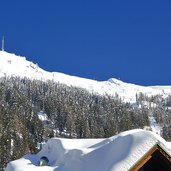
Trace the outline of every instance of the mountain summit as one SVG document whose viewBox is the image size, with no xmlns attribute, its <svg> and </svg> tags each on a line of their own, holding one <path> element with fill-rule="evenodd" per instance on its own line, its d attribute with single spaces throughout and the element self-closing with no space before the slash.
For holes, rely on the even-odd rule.
<svg viewBox="0 0 171 171">
<path fill-rule="evenodd" d="M 72 76 L 57 72 L 49 72 L 42 69 L 37 65 L 39 64 L 34 64 L 33 62 L 27 61 L 25 57 L 17 56 L 18 55 L 8 53 L 4 51 L 0 51 L 0 77 L 7 76 L 28 77 L 26 78 L 45 81 L 49 80 L 65 84 L 69 86 L 72 86 L 84 88 L 91 92 L 97 93 L 101 95 L 107 94 L 115 96 L 117 94 L 116 93 L 120 96 L 122 100 L 131 102 L 135 102 L 136 94 L 142 92 L 148 95 L 149 96 L 158 94 L 162 94 L 164 96 L 171 94 L 171 86 L 141 86 L 129 83 L 126 83 L 120 80 L 113 78 L 110 79 L 106 81 L 99 81 L 83 78 Z"/>
</svg>

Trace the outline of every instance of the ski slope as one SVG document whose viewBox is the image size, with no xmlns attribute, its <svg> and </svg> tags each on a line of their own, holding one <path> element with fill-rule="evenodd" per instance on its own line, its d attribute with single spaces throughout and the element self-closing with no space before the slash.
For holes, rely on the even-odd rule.
<svg viewBox="0 0 171 171">
<path fill-rule="evenodd" d="M 120 96 L 123 101 L 135 102 L 136 94 L 137 93 L 142 92 L 150 96 L 151 95 L 161 94 L 164 96 L 171 94 L 171 86 L 157 86 L 147 87 L 123 82 L 123 81 L 112 78 L 106 81 L 99 81 L 83 78 L 72 76 L 57 72 L 49 72 L 42 69 L 37 65 L 39 64 L 34 64 L 33 62 L 27 61 L 25 57 L 16 56 L 15 54 L 11 54 L 4 51 L 0 51 L 0 77 L 7 76 L 15 76 L 26 77 L 31 79 L 35 79 L 45 81 L 50 80 L 68 85 L 69 86 L 74 86 L 84 88 L 90 92 L 98 93 L 98 94 L 102 95 L 107 94 L 115 96 L 116 93 Z"/>
</svg>

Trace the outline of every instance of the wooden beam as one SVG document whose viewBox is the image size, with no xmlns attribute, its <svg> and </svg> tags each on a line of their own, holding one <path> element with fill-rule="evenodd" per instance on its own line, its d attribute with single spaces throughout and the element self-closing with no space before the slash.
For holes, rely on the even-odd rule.
<svg viewBox="0 0 171 171">
<path fill-rule="evenodd" d="M 137 171 L 146 163 L 151 159 L 152 155 L 157 149 L 157 145 L 155 146 L 150 150 L 149 150 L 147 154 L 146 153 L 144 157 L 143 155 L 143 158 L 139 160 L 141 161 L 137 162 L 137 164 L 135 164 L 135 166 L 131 169 L 129 170 L 132 171 Z"/>
<path fill-rule="evenodd" d="M 165 150 L 159 145 L 157 144 L 149 150 L 145 155 L 146 156 L 144 156 L 129 170 L 132 171 L 137 171 L 150 160 L 154 152 L 157 150 L 161 153 L 162 156 L 166 158 L 166 161 L 167 159 L 170 163 L 171 161 L 171 156 L 165 152 Z"/>
</svg>

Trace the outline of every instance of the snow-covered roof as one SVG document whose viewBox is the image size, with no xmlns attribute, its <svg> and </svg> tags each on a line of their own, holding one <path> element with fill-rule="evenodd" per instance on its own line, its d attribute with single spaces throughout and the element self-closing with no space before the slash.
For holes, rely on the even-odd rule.
<svg viewBox="0 0 171 171">
<path fill-rule="evenodd" d="M 50 139 L 41 151 L 35 155 L 27 155 L 20 159 L 9 163 L 7 167 L 7 171 L 35 171 L 45 171 L 88 171 L 92 170 L 105 171 L 127 171 L 133 166 L 153 147 L 157 144 L 159 145 L 166 151 L 168 155 L 171 155 L 171 148 L 170 143 L 166 142 L 163 138 L 149 131 L 137 129 L 138 130 L 133 130 L 124 132 L 112 137 L 104 139 L 72 139 L 54 138 Z M 49 162 L 49 166 L 37 166 L 40 158 L 44 156 L 48 157 Z"/>
</svg>

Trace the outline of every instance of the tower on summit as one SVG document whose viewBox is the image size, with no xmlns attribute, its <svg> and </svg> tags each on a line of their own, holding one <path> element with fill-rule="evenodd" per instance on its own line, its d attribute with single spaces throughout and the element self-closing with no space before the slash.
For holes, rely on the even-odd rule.
<svg viewBox="0 0 171 171">
<path fill-rule="evenodd" d="M 4 35 L 2 38 L 2 51 L 4 51 Z"/>
</svg>

